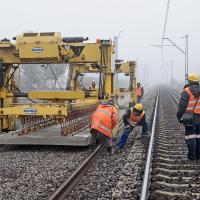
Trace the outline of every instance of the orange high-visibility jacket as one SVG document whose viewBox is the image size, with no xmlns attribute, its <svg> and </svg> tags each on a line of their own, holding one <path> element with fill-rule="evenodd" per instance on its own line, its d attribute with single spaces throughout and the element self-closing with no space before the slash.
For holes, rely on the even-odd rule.
<svg viewBox="0 0 200 200">
<path fill-rule="evenodd" d="M 138 116 L 134 114 L 133 109 L 132 107 L 131 111 L 131 115 L 129 119 L 128 120 L 129 124 L 133 126 L 135 126 L 140 123 L 145 113 L 144 111 L 139 115 Z"/>
<path fill-rule="evenodd" d="M 136 87 L 135 90 L 135 95 L 138 96 L 142 96 L 142 87 L 138 87 L 140 88 Z"/>
<path fill-rule="evenodd" d="M 115 106 L 111 105 L 99 105 L 96 110 L 93 114 L 91 118 L 92 119 L 91 128 L 92 129 L 98 130 L 100 132 L 110 138 L 112 138 L 112 131 L 115 126 L 117 123 L 119 119 L 118 109 Z"/>
<path fill-rule="evenodd" d="M 188 93 L 189 97 L 188 106 L 187 104 L 186 112 L 192 112 L 198 114 L 200 114 L 200 99 L 198 99 L 198 102 L 197 100 L 197 98 L 195 98 L 193 94 L 189 88 L 190 87 L 186 87 L 184 90 Z M 195 103 L 196 103 L 196 107 L 195 104 Z M 195 106 L 195 108 L 193 107 Z M 196 102 L 197 101 L 197 104 Z"/>
</svg>

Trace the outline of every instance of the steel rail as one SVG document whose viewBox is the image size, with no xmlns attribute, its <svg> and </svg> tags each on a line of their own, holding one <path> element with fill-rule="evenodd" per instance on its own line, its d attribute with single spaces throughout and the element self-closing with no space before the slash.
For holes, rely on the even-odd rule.
<svg viewBox="0 0 200 200">
<path fill-rule="evenodd" d="M 105 144 L 100 144 L 95 150 L 95 151 L 91 153 L 89 157 L 83 162 L 69 178 L 64 182 L 62 184 L 53 194 L 49 199 L 50 200 L 63 200 L 67 197 L 66 196 L 73 188 L 81 178 L 88 170 L 92 165 L 95 161 L 99 155 L 103 150 L 105 148 Z"/>
<path fill-rule="evenodd" d="M 156 100 L 156 102 L 154 114 L 153 123 L 152 128 L 151 135 L 148 152 L 147 159 L 145 167 L 145 171 L 144 174 L 142 187 L 140 199 L 143 200 L 147 200 L 149 197 L 148 189 L 149 187 L 149 182 L 151 177 L 150 177 L 152 169 L 153 154 L 154 146 L 155 137 L 156 121 L 158 110 L 158 104 L 159 96 L 159 92 L 158 92 Z M 168 91 L 171 97 L 175 100 L 176 104 L 178 104 L 180 97 L 176 92 L 171 89 Z"/>
<path fill-rule="evenodd" d="M 157 93 L 155 108 L 154 111 L 153 123 L 151 132 L 151 136 L 148 150 L 147 159 L 145 167 L 145 171 L 144 174 L 142 187 L 140 199 L 142 200 L 146 200 L 147 199 L 149 194 L 148 193 L 148 185 L 150 178 L 150 176 L 152 168 L 152 162 L 153 158 L 152 156 L 154 148 L 155 134 L 156 125 L 158 109 L 159 95 L 159 90 Z"/>
<path fill-rule="evenodd" d="M 49 199 L 50 200 L 64 200 L 67 195 L 74 187 L 79 181 L 87 172 L 92 165 L 96 160 L 101 152 L 102 152 L 105 147 L 105 144 L 100 144 L 94 151 L 94 152 L 90 154 L 90 155 L 76 170 L 67 180 L 63 182 L 59 188 L 55 191 Z M 119 128 L 121 128 L 123 124 L 123 120 L 120 120 L 119 124 Z"/>
<path fill-rule="evenodd" d="M 100 153 L 104 150 L 105 146 L 105 144 L 100 144 L 89 156 L 76 170 L 67 180 L 63 182 L 61 186 L 55 191 L 49 199 L 50 200 L 65 200 L 65 198 L 74 187 L 79 181 L 87 172 L 94 163 L 98 157 Z M 123 120 L 120 120 L 119 127 L 120 128 L 121 128 L 123 124 Z"/>
<path fill-rule="evenodd" d="M 171 90 L 168 91 L 172 98 L 175 100 L 175 101 L 177 105 L 180 99 L 180 97 L 176 92 L 171 89 Z"/>
</svg>

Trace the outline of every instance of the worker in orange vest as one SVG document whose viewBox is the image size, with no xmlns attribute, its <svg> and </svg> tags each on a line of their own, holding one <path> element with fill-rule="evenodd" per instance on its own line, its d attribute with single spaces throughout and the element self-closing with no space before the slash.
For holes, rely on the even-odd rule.
<svg viewBox="0 0 200 200">
<path fill-rule="evenodd" d="M 118 108 L 115 106 L 113 100 L 109 100 L 108 102 L 102 102 L 97 108 L 91 117 L 91 126 L 92 142 L 93 144 L 98 142 L 99 143 L 105 143 L 107 148 L 107 151 L 112 155 L 114 152 L 113 143 L 112 138 L 113 140 L 113 134 L 112 132 L 114 128 L 117 124 L 119 120 Z"/>
<path fill-rule="evenodd" d="M 144 90 L 140 83 L 138 81 L 137 86 L 138 87 L 136 87 L 134 92 L 137 98 L 137 103 L 141 103 L 142 97 L 143 99 L 144 91 Z"/>
<path fill-rule="evenodd" d="M 184 124 L 185 128 L 185 140 L 187 145 L 188 151 L 187 159 L 192 160 L 199 160 L 200 158 L 200 90 L 199 77 L 197 73 L 190 73 L 188 76 L 188 84 L 186 85 L 185 86 L 183 91 L 182 92 L 180 100 L 178 109 L 177 116 L 178 121 Z M 191 116 L 190 119 L 186 116 L 184 120 L 184 114 Z M 190 114 L 193 113 L 192 115 Z"/>
<path fill-rule="evenodd" d="M 144 111 L 143 108 L 142 104 L 138 103 L 133 107 L 128 109 L 126 112 L 123 116 L 123 120 L 125 128 L 124 129 L 122 133 L 118 145 L 117 143 L 117 148 L 120 149 L 122 149 L 125 145 L 129 135 L 136 126 L 142 126 L 142 132 L 141 137 L 149 136 L 148 135 L 148 124 L 146 120 L 146 116 Z"/>
</svg>

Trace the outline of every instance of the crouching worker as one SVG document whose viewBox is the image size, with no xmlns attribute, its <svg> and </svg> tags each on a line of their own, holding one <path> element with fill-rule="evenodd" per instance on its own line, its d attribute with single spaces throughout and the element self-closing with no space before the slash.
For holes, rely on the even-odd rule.
<svg viewBox="0 0 200 200">
<path fill-rule="evenodd" d="M 148 124 L 146 120 L 145 112 L 144 112 L 142 104 L 138 103 L 133 107 L 129 108 L 124 115 L 123 118 L 124 125 L 125 127 L 121 135 L 119 142 L 117 146 L 120 150 L 121 149 L 125 146 L 127 139 L 129 135 L 136 126 L 142 126 L 142 132 L 141 137 L 147 136 L 148 126 Z"/>
<path fill-rule="evenodd" d="M 96 110 L 91 117 L 91 131 L 90 131 L 92 135 L 92 144 L 101 143 L 105 143 L 107 148 L 107 150 L 111 155 L 114 153 L 113 142 L 113 138 L 117 127 L 119 123 L 119 118 L 118 109 L 114 104 L 113 100 L 109 100 L 108 102 L 103 102 L 98 106 Z"/>
</svg>

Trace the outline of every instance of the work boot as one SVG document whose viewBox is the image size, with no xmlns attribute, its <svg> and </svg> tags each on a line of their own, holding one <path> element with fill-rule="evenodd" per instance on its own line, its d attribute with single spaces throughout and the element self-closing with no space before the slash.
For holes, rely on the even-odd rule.
<svg viewBox="0 0 200 200">
<path fill-rule="evenodd" d="M 195 160 L 196 158 L 196 154 L 195 156 L 196 152 L 196 139 L 187 139 L 186 142 L 188 150 L 188 153 L 187 158 L 190 160 Z"/>
<path fill-rule="evenodd" d="M 107 147 L 107 151 L 111 156 L 114 155 L 115 149 L 112 147 Z"/>
<path fill-rule="evenodd" d="M 187 159 L 190 160 L 195 160 L 196 158 L 196 156 L 194 155 L 190 155 L 188 152 Z"/>
<path fill-rule="evenodd" d="M 90 145 L 89 148 L 89 152 L 93 152 L 95 149 L 97 145 Z"/>
<path fill-rule="evenodd" d="M 122 145 L 118 143 L 116 146 L 116 150 L 122 150 L 124 146 L 125 145 Z"/>
</svg>

